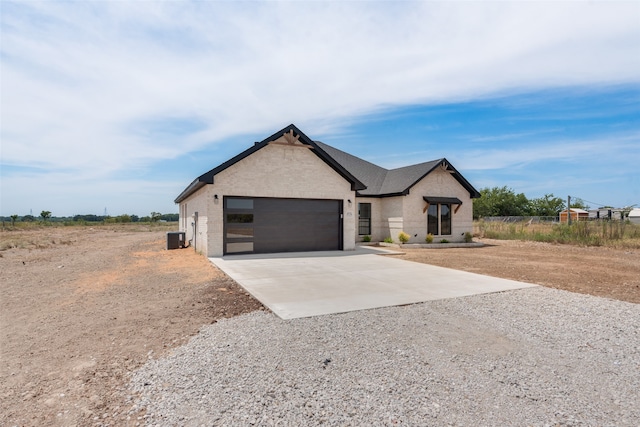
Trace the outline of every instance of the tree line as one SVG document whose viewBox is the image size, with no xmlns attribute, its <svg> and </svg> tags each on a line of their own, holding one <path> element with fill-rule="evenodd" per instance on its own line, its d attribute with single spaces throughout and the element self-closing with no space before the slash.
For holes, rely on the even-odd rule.
<svg viewBox="0 0 640 427">
<path fill-rule="evenodd" d="M 15 214 L 8 217 L 0 217 L 2 221 L 9 221 L 13 224 L 18 221 L 27 222 L 33 222 L 37 221 L 48 222 L 84 222 L 97 223 L 101 222 L 106 223 L 156 222 L 161 221 L 174 222 L 179 220 L 179 214 L 175 213 L 167 214 L 162 214 L 158 212 L 152 212 L 147 216 L 142 216 L 125 214 L 117 216 L 101 215 L 88 214 L 82 215 L 77 215 L 70 217 L 53 217 L 51 211 L 41 211 L 39 218 L 31 214 L 22 216 Z"/>
<path fill-rule="evenodd" d="M 566 208 L 566 202 L 563 198 L 557 197 L 552 194 L 546 194 L 542 197 L 532 199 L 528 199 L 523 193 L 516 194 L 513 189 L 504 186 L 502 187 L 484 188 L 480 190 L 481 197 L 473 200 L 473 216 L 475 220 L 483 217 L 502 216 L 530 216 L 553 217 L 558 216 L 560 212 Z M 589 206 L 585 204 L 583 200 L 578 198 L 572 198 L 570 207 L 588 210 Z"/>
</svg>

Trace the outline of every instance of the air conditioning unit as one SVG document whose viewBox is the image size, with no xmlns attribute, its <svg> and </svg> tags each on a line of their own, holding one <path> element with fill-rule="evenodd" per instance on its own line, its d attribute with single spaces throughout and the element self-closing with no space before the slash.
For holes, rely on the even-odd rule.
<svg viewBox="0 0 640 427">
<path fill-rule="evenodd" d="M 185 232 L 167 232 L 167 250 L 175 249 L 184 248 L 186 241 Z"/>
</svg>

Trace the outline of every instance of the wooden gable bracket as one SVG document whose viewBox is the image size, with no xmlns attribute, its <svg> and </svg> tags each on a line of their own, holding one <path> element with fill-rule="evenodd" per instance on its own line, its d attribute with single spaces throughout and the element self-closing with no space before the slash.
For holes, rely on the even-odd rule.
<svg viewBox="0 0 640 427">
<path fill-rule="evenodd" d="M 294 135 L 292 129 L 290 129 L 289 132 L 285 132 L 282 137 L 277 140 L 268 142 L 270 144 L 279 145 L 292 146 L 301 147 L 311 149 L 315 147 L 301 143 L 299 140 L 300 135 Z M 280 141 L 281 138 L 285 140 L 285 142 Z"/>
</svg>

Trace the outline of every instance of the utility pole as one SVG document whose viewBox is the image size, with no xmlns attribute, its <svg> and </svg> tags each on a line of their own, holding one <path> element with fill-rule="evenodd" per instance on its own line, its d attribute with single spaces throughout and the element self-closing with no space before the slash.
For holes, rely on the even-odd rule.
<svg viewBox="0 0 640 427">
<path fill-rule="evenodd" d="M 570 204 L 571 198 L 568 194 L 567 199 L 567 215 L 568 225 L 571 225 L 571 219 Z"/>
</svg>

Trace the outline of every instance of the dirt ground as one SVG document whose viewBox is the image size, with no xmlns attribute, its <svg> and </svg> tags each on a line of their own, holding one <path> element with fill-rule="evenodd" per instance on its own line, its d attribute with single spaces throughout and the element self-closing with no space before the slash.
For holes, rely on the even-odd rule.
<svg viewBox="0 0 640 427">
<path fill-rule="evenodd" d="M 131 404 L 123 399 L 128 374 L 146 362 L 183 343 L 201 327 L 218 319 L 264 308 L 234 282 L 219 271 L 205 258 L 190 249 L 165 251 L 166 229 L 121 226 L 102 227 L 53 227 L 37 230 L 0 232 L 0 313 L 1 338 L 0 355 L 0 426 L 33 426 L 48 425 L 81 426 L 142 424 L 144 413 L 128 414 Z M 640 252 L 552 245 L 543 243 L 486 240 L 487 247 L 473 249 L 407 250 L 401 258 L 638 303 L 640 299 Z"/>
<path fill-rule="evenodd" d="M 119 391 L 127 381 L 127 374 L 143 364 L 151 357 L 159 357 L 165 350 L 181 345 L 202 326 L 221 318 L 261 309 L 262 305 L 245 293 L 238 285 L 215 268 L 208 260 L 191 249 L 165 251 L 166 231 L 137 231 L 132 227 L 101 227 L 92 228 L 84 227 L 53 228 L 16 233 L 0 233 L 4 242 L 12 238 L 15 245 L 29 247 L 24 249 L 8 249 L 0 252 L 0 323 L 1 327 L 0 406 L 0 426 L 89 425 L 135 425 L 142 413 L 126 420 L 130 404 L 124 401 Z"/>
<path fill-rule="evenodd" d="M 479 248 L 421 249 L 403 249 L 404 255 L 398 256 L 403 259 L 503 278 L 538 284 L 549 287 L 636 303 L 640 303 L 640 250 L 628 250 L 597 247 L 583 247 L 535 242 L 474 239 L 487 245 Z"/>
</svg>

